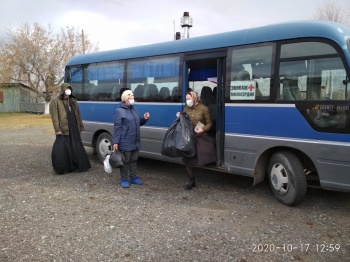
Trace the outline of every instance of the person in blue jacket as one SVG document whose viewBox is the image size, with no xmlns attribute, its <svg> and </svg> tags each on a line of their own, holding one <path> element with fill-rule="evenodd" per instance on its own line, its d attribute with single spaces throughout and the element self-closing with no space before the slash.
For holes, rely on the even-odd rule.
<svg viewBox="0 0 350 262">
<path fill-rule="evenodd" d="M 137 162 L 139 154 L 140 142 L 140 126 L 144 125 L 149 120 L 150 115 L 147 111 L 142 118 L 134 105 L 134 93 L 130 90 L 126 90 L 122 93 L 121 98 L 122 102 L 120 102 L 114 114 L 114 127 L 113 146 L 113 150 L 120 150 L 124 155 L 125 160 L 124 162 L 124 166 L 120 168 L 121 179 L 120 183 L 123 188 L 129 188 L 130 184 L 142 185 L 142 182 L 137 175 Z"/>
</svg>

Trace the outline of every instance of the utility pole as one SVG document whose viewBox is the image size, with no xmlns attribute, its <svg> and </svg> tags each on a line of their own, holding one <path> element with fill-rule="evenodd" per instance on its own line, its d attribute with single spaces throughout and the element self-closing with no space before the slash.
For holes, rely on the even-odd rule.
<svg viewBox="0 0 350 262">
<path fill-rule="evenodd" d="M 82 30 L 82 44 L 83 54 L 85 54 L 85 43 L 84 34 L 84 30 Z"/>
</svg>

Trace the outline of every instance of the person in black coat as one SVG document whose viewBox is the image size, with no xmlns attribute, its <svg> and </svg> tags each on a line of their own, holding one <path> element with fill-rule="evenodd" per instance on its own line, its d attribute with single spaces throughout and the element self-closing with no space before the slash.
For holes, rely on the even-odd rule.
<svg viewBox="0 0 350 262">
<path fill-rule="evenodd" d="M 137 162 L 139 154 L 140 142 L 140 126 L 144 125 L 149 120 L 150 115 L 147 111 L 142 118 L 134 105 L 134 95 L 131 90 L 127 90 L 122 93 L 121 99 L 122 99 L 114 113 L 114 127 L 113 146 L 113 150 L 120 150 L 124 155 L 125 160 L 124 162 L 124 166 L 120 168 L 121 180 L 120 184 L 124 188 L 130 187 L 130 184 L 142 185 L 142 181 L 138 177 L 136 173 L 137 169 Z"/>
<path fill-rule="evenodd" d="M 65 174 L 76 170 L 80 172 L 86 171 L 91 168 L 89 160 L 81 139 L 81 134 L 84 130 L 84 126 L 81 117 L 80 112 L 76 98 L 72 93 L 72 87 L 67 83 L 63 83 L 61 86 L 61 92 L 50 101 L 50 112 L 56 136 L 56 139 L 52 148 L 51 158 L 53 168 L 57 174 Z"/>
</svg>

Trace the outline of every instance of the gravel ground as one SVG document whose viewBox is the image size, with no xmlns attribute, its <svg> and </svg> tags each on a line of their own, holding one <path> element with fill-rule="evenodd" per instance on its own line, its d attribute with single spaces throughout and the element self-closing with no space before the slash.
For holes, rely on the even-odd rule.
<svg viewBox="0 0 350 262">
<path fill-rule="evenodd" d="M 54 136 L 51 126 L 13 130 L 0 130 L 0 261 L 184 261 L 350 261 L 350 194 L 309 188 L 306 201 L 295 207 L 287 207 L 275 200 L 267 184 L 263 183 L 253 188 L 251 178 L 196 169 L 197 187 L 190 191 L 183 190 L 186 177 L 183 166 L 158 161 L 139 159 L 139 174 L 145 185 L 123 189 L 118 185 L 119 171 L 107 174 L 91 150 L 86 148 L 93 168 L 87 172 L 56 176 L 52 170 L 50 157 Z M 329 244 L 336 245 L 337 251 L 331 252 Z"/>
</svg>

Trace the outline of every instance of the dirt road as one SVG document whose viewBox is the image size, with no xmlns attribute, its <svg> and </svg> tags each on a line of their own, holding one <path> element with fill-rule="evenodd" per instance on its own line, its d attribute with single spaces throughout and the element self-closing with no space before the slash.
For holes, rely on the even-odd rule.
<svg viewBox="0 0 350 262">
<path fill-rule="evenodd" d="M 350 261 L 350 194 L 346 193 L 312 189 L 308 190 L 306 201 L 295 207 L 284 206 L 275 199 L 266 182 L 253 189 L 251 178 L 196 169 L 197 187 L 190 191 L 183 190 L 186 177 L 183 166 L 145 159 L 139 159 L 139 174 L 145 185 L 123 189 L 118 185 L 119 173 L 107 174 L 91 150 L 87 150 L 92 166 L 90 171 L 83 173 L 74 173 L 61 176 L 54 175 L 51 165 L 50 155 L 54 137 L 51 126 L 44 126 L 14 130 L 0 130 L 0 261 L 169 261 L 342 261 Z"/>
</svg>

